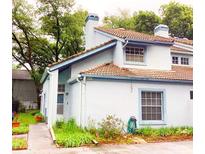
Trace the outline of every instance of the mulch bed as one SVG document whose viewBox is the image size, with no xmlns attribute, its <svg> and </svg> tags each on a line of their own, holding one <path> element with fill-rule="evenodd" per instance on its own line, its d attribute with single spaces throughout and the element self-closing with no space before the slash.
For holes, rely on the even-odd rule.
<svg viewBox="0 0 205 154">
<path fill-rule="evenodd" d="M 191 141 L 193 140 L 193 136 L 191 135 L 174 135 L 176 136 L 172 135 L 174 136 L 155 136 L 157 137 L 153 136 L 139 136 L 142 138 L 147 142 L 150 143 L 154 143 L 165 142 L 169 142 L 184 141 Z"/>
</svg>

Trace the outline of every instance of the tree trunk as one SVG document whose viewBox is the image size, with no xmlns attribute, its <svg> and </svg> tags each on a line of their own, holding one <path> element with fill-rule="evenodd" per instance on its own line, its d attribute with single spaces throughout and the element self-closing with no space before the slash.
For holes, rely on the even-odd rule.
<svg viewBox="0 0 205 154">
<path fill-rule="evenodd" d="M 34 80 L 36 89 L 37 99 L 37 103 L 38 109 L 40 109 L 41 99 L 40 95 L 41 93 L 41 87 L 39 83 L 36 83 Z"/>
</svg>

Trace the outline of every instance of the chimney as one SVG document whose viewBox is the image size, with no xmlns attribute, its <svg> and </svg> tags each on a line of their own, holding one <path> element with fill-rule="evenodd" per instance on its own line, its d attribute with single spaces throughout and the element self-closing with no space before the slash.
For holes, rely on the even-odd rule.
<svg viewBox="0 0 205 154">
<path fill-rule="evenodd" d="M 89 14 L 85 21 L 86 22 L 85 25 L 85 49 L 87 49 L 91 48 L 95 46 L 95 37 L 94 28 L 98 26 L 99 20 L 99 19 L 98 15 L 93 13 L 89 13 Z"/>
<path fill-rule="evenodd" d="M 166 25 L 161 24 L 157 26 L 156 26 L 154 30 L 154 35 L 168 38 L 169 36 L 169 27 Z"/>
</svg>

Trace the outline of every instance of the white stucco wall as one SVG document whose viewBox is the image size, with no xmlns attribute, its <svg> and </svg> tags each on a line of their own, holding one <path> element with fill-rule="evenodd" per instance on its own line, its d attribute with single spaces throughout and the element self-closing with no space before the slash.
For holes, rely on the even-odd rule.
<svg viewBox="0 0 205 154">
<path fill-rule="evenodd" d="M 48 77 L 43 84 L 43 86 L 41 96 L 41 104 L 40 111 L 43 115 L 47 117 L 48 115 L 47 111 L 48 112 L 47 108 L 48 110 L 48 106 L 49 94 L 49 77 Z"/>
<path fill-rule="evenodd" d="M 170 47 L 166 46 L 152 45 L 150 45 L 146 47 L 145 57 L 145 61 L 144 64 L 127 64 L 125 60 L 125 53 L 123 53 L 123 67 L 131 68 L 148 69 L 152 69 L 167 70 L 171 70 L 171 60 Z M 122 54 L 120 53 L 119 53 L 117 54 Z"/>
<path fill-rule="evenodd" d="M 113 54 L 112 49 L 108 49 L 107 51 L 103 51 L 103 52 L 86 59 L 80 62 L 76 63 L 71 66 L 71 78 L 76 77 L 79 73 L 88 69 L 91 69 L 97 67 L 97 66 L 105 63 L 112 62 L 113 56 Z"/>
<path fill-rule="evenodd" d="M 80 83 L 77 83 L 70 85 L 69 102 L 68 100 L 69 105 L 67 117 L 66 115 L 65 119 L 68 120 L 70 118 L 74 118 L 76 120 L 77 124 L 80 124 L 80 118 L 81 112 L 80 114 L 81 108 L 81 85 Z"/>
<path fill-rule="evenodd" d="M 140 88 L 147 89 L 152 88 L 150 89 L 162 90 L 160 89 L 166 90 L 165 95 L 167 115 L 166 120 L 167 126 L 183 126 L 187 125 L 192 126 L 192 110 L 193 106 L 192 104 L 192 100 L 190 100 L 190 90 L 192 89 L 192 85 L 169 84 L 157 83 L 151 83 L 133 82 L 135 83 L 127 82 L 123 82 L 113 81 L 115 82 L 107 81 L 87 81 L 86 88 L 86 115 L 87 119 L 92 119 L 97 121 L 95 122 L 101 121 L 107 114 L 113 114 L 122 119 L 126 124 L 130 116 L 136 116 L 139 120 L 139 90 Z M 150 125 L 153 126 L 155 125 Z"/>
<path fill-rule="evenodd" d="M 93 46 L 96 46 L 103 43 L 113 39 L 113 37 L 110 37 L 104 33 L 94 29 L 94 40 L 92 40 L 93 44 Z"/>
</svg>

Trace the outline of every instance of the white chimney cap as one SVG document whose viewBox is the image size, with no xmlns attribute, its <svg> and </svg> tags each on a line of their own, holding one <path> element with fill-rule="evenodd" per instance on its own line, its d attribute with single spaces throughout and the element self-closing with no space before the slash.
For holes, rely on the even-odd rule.
<svg viewBox="0 0 205 154">
<path fill-rule="evenodd" d="M 154 35 L 165 37 L 169 37 L 169 27 L 167 25 L 161 24 L 157 26 L 156 26 L 154 30 Z"/>
<path fill-rule="evenodd" d="M 97 14 L 93 13 L 89 13 L 89 14 L 86 19 L 85 21 L 87 22 L 89 20 L 99 21 L 99 16 Z"/>
</svg>

